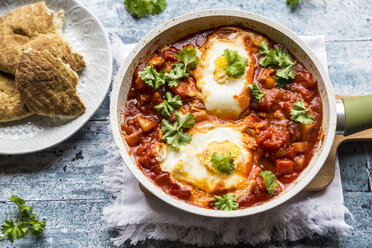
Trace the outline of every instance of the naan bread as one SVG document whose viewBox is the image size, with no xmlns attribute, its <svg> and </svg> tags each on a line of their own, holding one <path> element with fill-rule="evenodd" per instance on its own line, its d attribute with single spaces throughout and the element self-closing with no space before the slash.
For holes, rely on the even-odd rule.
<svg viewBox="0 0 372 248">
<path fill-rule="evenodd" d="M 48 50 L 40 51 L 36 51 L 29 49 L 20 56 L 19 63 L 16 72 L 16 86 L 20 94 L 22 99 L 26 104 L 29 109 L 37 114 L 47 116 L 58 116 L 73 117 L 78 116 L 85 112 L 85 106 L 79 97 L 76 92 L 76 86 L 78 82 L 78 75 L 67 65 L 63 63 L 61 59 L 54 57 Z"/>
<path fill-rule="evenodd" d="M 0 122 L 5 122 L 17 120 L 22 119 L 29 116 L 33 114 L 31 111 L 29 111 L 24 103 L 21 99 L 21 97 L 16 88 L 14 76 L 10 75 L 0 72 Z"/>
<path fill-rule="evenodd" d="M 14 75 L 18 63 L 18 59 L 24 50 L 31 47 L 35 50 L 48 50 L 55 56 L 60 58 L 66 63 L 70 65 L 73 70 L 79 71 L 85 68 L 85 62 L 82 56 L 73 52 L 69 45 L 62 37 L 62 30 L 64 23 L 63 9 L 55 14 L 47 8 L 44 2 L 40 2 L 23 6 L 0 17 L 0 70 Z"/>
</svg>

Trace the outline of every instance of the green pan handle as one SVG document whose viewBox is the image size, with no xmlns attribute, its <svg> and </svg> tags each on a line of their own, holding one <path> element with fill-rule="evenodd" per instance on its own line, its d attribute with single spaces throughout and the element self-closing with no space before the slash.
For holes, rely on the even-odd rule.
<svg viewBox="0 0 372 248">
<path fill-rule="evenodd" d="M 368 95 L 364 96 L 352 97 L 347 97 L 342 99 L 344 106 L 345 114 L 344 135 L 346 136 L 372 127 L 372 95 Z"/>
</svg>

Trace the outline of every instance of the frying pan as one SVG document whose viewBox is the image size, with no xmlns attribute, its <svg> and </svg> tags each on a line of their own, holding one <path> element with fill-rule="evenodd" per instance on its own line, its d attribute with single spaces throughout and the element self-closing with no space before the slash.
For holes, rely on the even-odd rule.
<svg viewBox="0 0 372 248">
<path fill-rule="evenodd" d="M 328 75 L 318 59 L 306 43 L 288 29 L 274 21 L 259 15 L 247 12 L 236 10 L 219 9 L 196 12 L 184 15 L 173 19 L 166 22 L 152 31 L 141 40 L 130 53 L 127 59 L 120 69 L 114 84 L 111 96 L 110 109 L 110 123 L 115 142 L 126 165 L 143 187 L 156 196 L 170 205 L 194 214 L 213 217 L 237 217 L 251 215 L 266 211 L 287 201 L 306 187 L 317 174 L 322 167 L 330 151 L 336 132 L 348 135 L 371 126 L 372 122 L 372 96 L 363 96 L 336 100 L 332 85 Z M 270 39 L 285 46 L 313 75 L 318 81 L 318 86 L 323 104 L 323 118 L 322 125 L 324 137 L 309 164 L 295 181 L 280 194 L 271 200 L 260 205 L 234 211 L 222 211 L 202 208 L 188 204 L 167 194 L 146 177 L 136 163 L 125 140 L 120 128 L 124 120 L 124 112 L 127 96 L 132 80 L 132 76 L 137 66 L 163 44 L 170 44 L 188 35 L 204 30 L 216 28 L 228 25 L 240 26 L 264 34 Z"/>
</svg>

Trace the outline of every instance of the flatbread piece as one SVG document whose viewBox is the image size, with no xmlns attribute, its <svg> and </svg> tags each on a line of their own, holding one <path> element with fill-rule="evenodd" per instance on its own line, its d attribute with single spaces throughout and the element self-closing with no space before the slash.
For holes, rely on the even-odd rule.
<svg viewBox="0 0 372 248">
<path fill-rule="evenodd" d="M 67 65 L 63 63 L 61 59 L 54 57 L 48 50 L 40 51 L 36 51 L 29 49 L 20 56 L 19 63 L 16 72 L 16 85 L 22 99 L 30 110 L 40 115 L 49 116 L 58 116 L 73 117 L 81 115 L 85 110 L 85 106 L 79 97 L 76 92 L 76 86 L 78 82 L 78 75 Z"/>
</svg>

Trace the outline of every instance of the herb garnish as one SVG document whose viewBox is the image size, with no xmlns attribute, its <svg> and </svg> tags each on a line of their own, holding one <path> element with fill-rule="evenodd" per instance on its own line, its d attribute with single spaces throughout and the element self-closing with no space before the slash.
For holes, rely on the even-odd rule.
<svg viewBox="0 0 372 248">
<path fill-rule="evenodd" d="M 131 15 L 135 17 L 140 18 L 147 16 L 148 14 L 155 15 L 153 14 L 158 14 L 165 10 L 167 6 L 167 4 L 166 0 L 125 0 L 124 4 L 126 5 L 127 9 L 127 10 Z"/>
<path fill-rule="evenodd" d="M 193 128 L 195 124 L 194 115 L 190 113 L 185 114 L 185 115 L 178 111 L 176 113 L 175 111 L 176 121 L 172 123 L 165 119 L 163 119 L 161 125 L 161 130 L 163 134 L 162 140 L 167 142 L 173 148 L 178 151 L 180 147 L 180 146 L 188 144 L 191 142 L 191 136 L 189 133 L 185 132 L 185 129 Z"/>
<path fill-rule="evenodd" d="M 153 65 L 148 66 L 142 71 L 138 73 L 142 80 L 150 86 L 156 89 L 163 85 L 167 83 L 169 87 L 175 87 L 178 85 L 180 78 L 189 78 L 189 70 L 196 68 L 199 63 L 199 58 L 197 57 L 195 48 L 185 48 L 177 54 L 177 59 L 183 61 L 175 64 L 172 69 L 169 73 L 157 72 L 153 66 Z"/>
<path fill-rule="evenodd" d="M 269 68 L 277 68 L 276 77 L 276 86 L 282 88 L 288 85 L 286 84 L 295 78 L 295 73 L 293 68 L 296 62 L 293 62 L 290 54 L 286 50 L 277 47 L 271 50 L 267 41 L 263 41 L 259 46 L 259 54 L 262 56 L 259 62 L 261 66 Z"/>
<path fill-rule="evenodd" d="M 0 242 L 6 238 L 12 243 L 14 242 L 14 238 L 19 239 L 24 238 L 28 234 L 29 230 L 33 236 L 41 236 L 43 233 L 46 226 L 46 222 L 44 221 L 39 222 L 36 218 L 32 208 L 30 206 L 26 205 L 24 200 L 15 195 L 13 195 L 8 199 L 13 202 L 17 205 L 19 210 L 18 217 L 18 222 L 14 222 L 12 218 L 3 222 L 1 232 L 2 230 L 3 237 L 0 238 Z"/>
<path fill-rule="evenodd" d="M 288 0 L 286 1 L 288 6 L 292 9 L 294 9 L 294 7 L 298 5 L 301 1 L 302 0 Z M 321 1 L 325 4 L 324 5 L 328 6 L 327 5 L 327 2 L 324 0 Z"/>
<path fill-rule="evenodd" d="M 161 86 L 165 84 L 164 73 L 160 72 L 160 73 L 156 71 L 152 64 L 149 66 L 148 66 L 142 71 L 138 73 L 138 74 L 144 82 L 155 89 L 157 89 Z"/>
<path fill-rule="evenodd" d="M 222 56 L 226 58 L 228 63 L 229 64 L 225 67 L 226 75 L 230 77 L 237 78 L 245 73 L 245 68 L 248 64 L 248 58 L 243 57 L 239 55 L 237 51 L 228 49 L 226 49 L 223 54 Z"/>
<path fill-rule="evenodd" d="M 262 98 L 265 94 L 265 92 L 261 90 L 258 86 L 256 82 L 252 83 L 254 84 L 248 85 L 247 85 L 248 87 L 251 91 L 251 93 L 253 97 L 253 101 L 258 104 L 260 103 Z"/>
<path fill-rule="evenodd" d="M 182 105 L 181 97 L 178 95 L 177 95 L 174 97 L 173 98 L 171 92 L 167 92 L 165 95 L 165 100 L 161 103 L 154 107 L 164 116 L 166 116 L 168 117 Z"/>
<path fill-rule="evenodd" d="M 267 171 L 262 171 L 260 172 L 260 176 L 262 176 L 266 185 L 267 191 L 270 194 L 274 194 L 275 192 L 275 190 L 278 185 L 278 184 L 275 180 L 277 179 L 275 175 L 270 171 L 266 170 Z"/>
<path fill-rule="evenodd" d="M 231 174 L 234 169 L 234 166 L 233 159 L 231 156 L 231 152 L 226 152 L 226 154 L 225 155 L 221 155 L 215 152 L 214 152 L 211 157 L 211 161 L 213 164 L 213 166 L 214 170 L 219 171 L 225 174 Z"/>
<path fill-rule="evenodd" d="M 229 193 L 226 194 L 222 196 L 214 195 L 215 201 L 216 199 L 215 205 L 217 209 L 225 211 L 237 210 L 239 206 L 238 202 L 236 200 L 235 194 Z"/>
<path fill-rule="evenodd" d="M 290 118 L 291 120 L 299 122 L 303 124 L 312 124 L 315 118 L 315 117 L 310 115 L 309 112 L 308 108 L 307 110 L 304 104 L 304 99 L 299 100 L 301 101 L 297 101 L 294 103 L 290 112 Z"/>
</svg>

